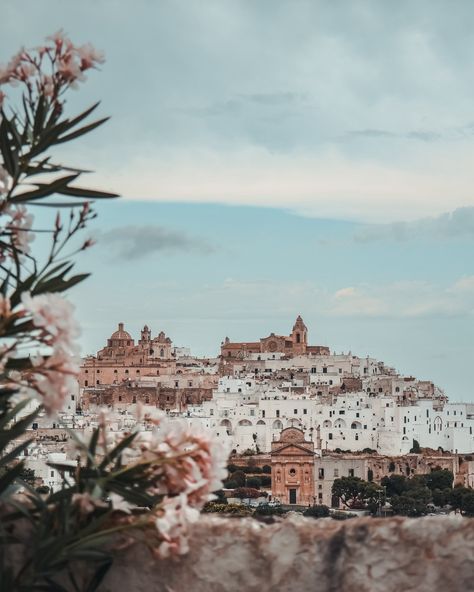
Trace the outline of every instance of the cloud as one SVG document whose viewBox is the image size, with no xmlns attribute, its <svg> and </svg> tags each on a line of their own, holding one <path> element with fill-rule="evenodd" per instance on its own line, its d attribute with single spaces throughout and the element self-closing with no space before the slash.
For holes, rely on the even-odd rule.
<svg viewBox="0 0 474 592">
<path fill-rule="evenodd" d="M 443 288 L 426 282 L 417 281 L 399 282 L 383 285 L 362 285 L 348 287 L 337 290 L 326 302 L 326 313 L 331 316 L 344 317 L 377 317 L 406 319 L 428 317 L 447 317 L 473 315 L 474 311 L 474 276 L 464 276 L 451 285 Z"/>
<path fill-rule="evenodd" d="M 215 250 L 210 243 L 203 239 L 189 236 L 185 233 L 172 230 L 160 226 L 150 225 L 144 226 L 131 225 L 116 228 L 100 235 L 99 239 L 102 243 L 111 245 L 117 258 L 131 260 L 142 258 L 152 254 L 165 251 L 173 253 L 185 252 L 189 253 L 206 254 L 211 254 Z"/>
<path fill-rule="evenodd" d="M 422 238 L 428 238 L 432 240 L 445 240 L 459 238 L 465 238 L 474 239 L 474 207 L 463 207 L 436 217 L 424 218 L 413 221 L 391 223 L 389 224 L 366 225 L 359 229 L 354 235 L 354 240 L 358 242 L 367 242 L 392 240 L 397 241 L 404 241 Z"/>
<path fill-rule="evenodd" d="M 361 130 L 356 130 L 350 131 L 344 136 L 348 138 L 366 138 L 379 140 L 382 139 L 402 139 L 417 140 L 425 142 L 432 142 L 440 139 L 444 136 L 437 132 L 426 130 L 416 130 L 405 132 L 393 132 L 381 129 L 365 129 Z"/>
<path fill-rule="evenodd" d="M 443 318 L 464 317 L 474 315 L 474 276 L 466 276 L 447 286 L 442 286 L 428 282 L 418 281 L 403 281 L 384 284 L 366 283 L 343 287 L 333 291 L 324 288 L 312 281 L 242 280 L 228 278 L 220 284 L 206 285 L 199 291 L 186 295 L 187 306 L 192 310 L 212 310 L 212 315 L 216 318 L 231 319 L 262 319 L 270 316 L 289 317 L 298 312 L 304 315 L 309 312 L 313 314 L 316 309 L 319 316 L 329 318 L 354 319 L 395 319 L 406 320 L 422 318 Z"/>
</svg>

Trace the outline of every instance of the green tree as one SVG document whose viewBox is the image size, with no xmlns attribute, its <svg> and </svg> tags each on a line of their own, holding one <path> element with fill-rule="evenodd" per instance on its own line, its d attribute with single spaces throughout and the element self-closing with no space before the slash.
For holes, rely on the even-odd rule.
<svg viewBox="0 0 474 592">
<path fill-rule="evenodd" d="M 244 487 L 246 484 L 246 475 L 242 470 L 238 470 L 231 474 L 229 479 L 237 484 L 237 487 Z"/>
<path fill-rule="evenodd" d="M 474 516 L 474 492 L 471 488 L 462 496 L 461 503 L 462 501 L 461 507 L 461 511 L 463 515 L 471 517 Z"/>
<path fill-rule="evenodd" d="M 386 488 L 386 494 L 388 498 L 390 498 L 395 495 L 400 495 L 404 493 L 408 488 L 407 481 L 406 477 L 402 475 L 392 475 L 383 477 L 381 481 L 381 485 Z"/>
<path fill-rule="evenodd" d="M 410 453 L 414 453 L 419 454 L 421 453 L 421 449 L 420 445 L 418 441 L 414 439 L 412 448 L 410 449 Z"/>
<path fill-rule="evenodd" d="M 260 489 L 261 485 L 261 479 L 258 477 L 249 477 L 246 482 L 246 486 L 249 487 L 257 489 Z"/>
<path fill-rule="evenodd" d="M 425 477 L 426 485 L 433 491 L 436 489 L 442 490 L 447 489 L 451 489 L 454 480 L 454 476 L 452 472 L 446 469 L 439 469 L 433 471 Z"/>
<path fill-rule="evenodd" d="M 365 507 L 369 504 L 372 504 L 378 496 L 381 489 L 376 485 L 372 483 L 369 483 L 358 477 L 342 477 L 335 480 L 333 484 L 332 491 L 333 496 L 337 496 L 345 506 L 352 509 Z"/>
</svg>

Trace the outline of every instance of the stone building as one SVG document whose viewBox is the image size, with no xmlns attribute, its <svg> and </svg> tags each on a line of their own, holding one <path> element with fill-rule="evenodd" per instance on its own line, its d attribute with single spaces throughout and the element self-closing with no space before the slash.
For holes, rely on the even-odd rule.
<svg viewBox="0 0 474 592">
<path fill-rule="evenodd" d="M 257 342 L 233 342 L 227 337 L 221 345 L 221 355 L 223 362 L 227 362 L 246 358 L 253 354 L 263 354 L 267 353 L 274 354 L 280 353 L 286 356 L 291 357 L 299 355 L 329 355 L 329 348 L 325 346 L 312 346 L 308 345 L 308 331 L 301 316 L 298 316 L 293 327 L 291 334 L 288 336 L 277 335 L 272 333 L 267 337 L 262 338 Z"/>
<path fill-rule="evenodd" d="M 282 504 L 301 505 L 313 504 L 315 500 L 314 495 L 314 443 L 306 440 L 303 430 L 295 428 L 282 429 L 279 440 L 272 443 L 271 457 L 272 477 L 272 496 L 280 500 Z"/>
<path fill-rule="evenodd" d="M 81 366 L 78 385 L 82 388 L 94 387 L 104 385 L 120 384 L 124 382 L 138 380 L 144 377 L 158 376 L 174 374 L 176 370 L 176 360 L 173 354 L 172 340 L 162 332 L 153 338 L 150 330 L 146 324 L 141 331 L 141 336 L 137 343 L 125 329 L 123 323 L 119 323 L 118 328 L 109 338 L 105 347 L 98 351 L 96 355 L 85 358 Z"/>
</svg>

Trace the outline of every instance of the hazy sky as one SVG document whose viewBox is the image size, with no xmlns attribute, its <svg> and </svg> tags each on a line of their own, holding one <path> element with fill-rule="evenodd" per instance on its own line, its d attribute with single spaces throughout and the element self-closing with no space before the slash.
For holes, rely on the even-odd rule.
<svg viewBox="0 0 474 592">
<path fill-rule="evenodd" d="M 5 61 L 21 45 L 33 46 L 62 26 L 77 44 L 89 41 L 106 52 L 107 61 L 69 101 L 73 111 L 101 98 L 101 113 L 113 115 L 109 124 L 67 152 L 73 164 L 93 166 L 99 171 L 91 183 L 123 193 L 124 200 L 103 207 L 95 232 L 100 244 L 82 263 L 97 274 L 73 295 L 84 325 L 84 350 L 96 350 L 120 319 L 136 330 L 146 321 L 157 331 L 163 327 L 180 345 L 190 344 L 196 353 L 215 353 L 223 336 L 252 340 L 271 332 L 286 332 L 299 312 L 305 317 L 314 342 L 385 359 L 404 372 L 435 379 L 453 399 L 474 399 L 468 370 L 474 361 L 474 186 L 473 2 L 430 1 L 178 0 L 85 0 L 73 3 L 62 0 L 2 0 L 0 61 Z"/>
</svg>

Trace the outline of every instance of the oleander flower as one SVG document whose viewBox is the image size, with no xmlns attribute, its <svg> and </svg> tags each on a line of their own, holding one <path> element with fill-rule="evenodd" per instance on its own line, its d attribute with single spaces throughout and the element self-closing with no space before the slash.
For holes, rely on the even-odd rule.
<svg viewBox="0 0 474 592">
<path fill-rule="evenodd" d="M 102 507 L 106 507 L 107 505 L 105 502 L 87 492 L 83 493 L 77 493 L 73 494 L 72 498 L 72 502 L 79 510 L 80 514 L 86 515 L 94 512 L 96 508 Z"/>
<path fill-rule="evenodd" d="M 11 234 L 11 242 L 14 248 L 18 250 L 23 254 L 30 254 L 30 243 L 34 241 L 35 236 L 31 229 L 34 217 L 27 209 L 25 206 L 18 205 L 16 206 L 10 206 L 5 212 L 11 216 L 11 221 L 7 224 L 6 228 Z"/>
<path fill-rule="evenodd" d="M 61 410 L 68 395 L 76 391 L 77 385 L 77 378 L 80 369 L 78 361 L 65 351 L 58 350 L 48 357 L 35 359 L 35 366 L 28 374 L 25 378 L 27 382 L 26 388 L 22 390 L 28 394 L 37 394 L 46 410 L 49 416 Z"/>
<path fill-rule="evenodd" d="M 21 300 L 26 312 L 32 315 L 33 324 L 40 330 L 39 340 L 43 343 L 54 348 L 55 350 L 62 349 L 71 354 L 77 354 L 78 350 L 75 340 L 80 334 L 80 329 L 73 316 L 74 306 L 59 295 L 54 293 L 49 293 L 33 296 L 26 292 L 22 294 Z"/>
<path fill-rule="evenodd" d="M 139 432 L 132 444 L 132 449 L 124 450 L 124 463 L 131 464 L 138 462 L 149 463 L 148 475 L 152 483 L 148 492 L 152 495 L 174 495 L 186 494 L 188 501 L 193 507 L 200 508 L 213 497 L 212 493 L 222 487 L 222 483 L 227 475 L 227 466 L 228 450 L 211 433 L 199 427 L 190 425 L 184 420 L 173 419 L 162 417 L 157 428 L 150 432 Z"/>
<path fill-rule="evenodd" d="M 77 53 L 81 61 L 80 66 L 82 71 L 86 70 L 93 67 L 97 64 L 104 63 L 105 59 L 104 53 L 94 48 L 90 42 L 77 48 Z"/>
<path fill-rule="evenodd" d="M 189 551 L 188 539 L 190 526 L 199 519 L 199 511 L 188 504 L 188 500 L 186 494 L 182 494 L 178 496 L 164 499 L 161 505 L 160 510 L 161 515 L 156 519 L 155 524 L 162 541 L 156 551 L 157 556 L 161 558 L 166 558 L 172 555 L 183 555 Z"/>
</svg>

